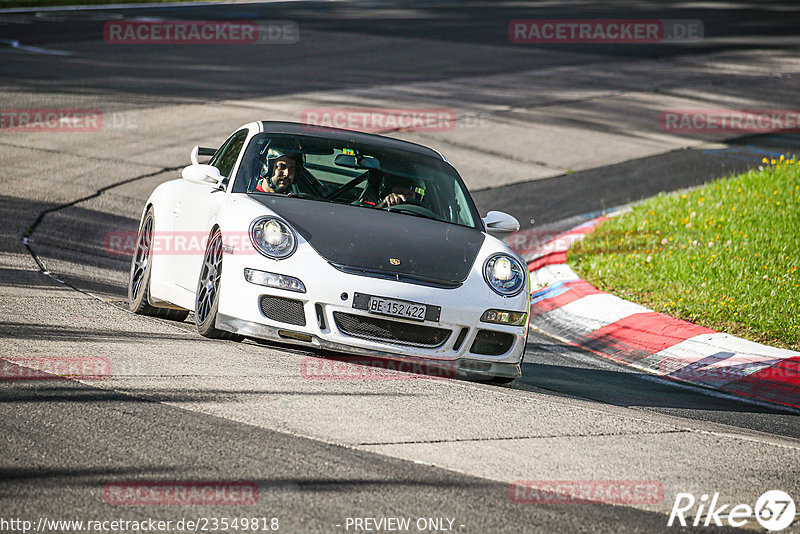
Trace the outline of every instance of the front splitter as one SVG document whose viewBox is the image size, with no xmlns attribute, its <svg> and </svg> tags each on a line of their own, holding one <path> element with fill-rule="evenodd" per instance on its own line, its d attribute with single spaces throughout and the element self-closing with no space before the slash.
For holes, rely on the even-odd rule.
<svg viewBox="0 0 800 534">
<path fill-rule="evenodd" d="M 369 358 L 377 358 L 413 364 L 410 371 L 414 372 L 424 369 L 426 374 L 436 371 L 438 376 L 476 380 L 499 378 L 499 379 L 515 379 L 521 376 L 520 363 L 510 363 L 496 362 L 467 358 L 461 358 L 453 360 L 439 360 L 407 356 L 384 351 L 368 349 L 330 341 L 308 333 L 292 332 L 291 328 L 282 328 L 269 326 L 224 315 L 218 314 L 216 320 L 216 328 L 245 336 L 293 344 L 310 348 L 316 348 L 353 355 L 363 356 Z M 308 341 L 297 339 L 301 337 L 307 337 Z M 299 335 L 287 336 L 286 333 Z"/>
</svg>

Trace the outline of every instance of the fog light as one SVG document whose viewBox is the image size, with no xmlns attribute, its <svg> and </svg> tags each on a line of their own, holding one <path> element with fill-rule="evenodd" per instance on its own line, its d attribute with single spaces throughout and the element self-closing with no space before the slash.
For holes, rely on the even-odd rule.
<svg viewBox="0 0 800 534">
<path fill-rule="evenodd" d="M 506 311 L 490 309 L 484 312 L 481 317 L 481 322 L 512 325 L 519 326 L 525 324 L 527 317 L 527 312 L 520 312 Z"/>
<path fill-rule="evenodd" d="M 302 281 L 293 277 L 248 268 L 244 268 L 244 276 L 247 281 L 254 284 L 302 293 L 306 293 L 306 289 Z"/>
</svg>

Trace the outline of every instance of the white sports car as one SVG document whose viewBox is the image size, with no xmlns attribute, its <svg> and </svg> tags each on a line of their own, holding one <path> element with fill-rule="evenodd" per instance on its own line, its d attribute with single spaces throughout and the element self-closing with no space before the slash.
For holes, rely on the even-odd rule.
<svg viewBox="0 0 800 534">
<path fill-rule="evenodd" d="M 491 211 L 482 220 L 466 188 L 453 166 L 438 152 L 419 145 L 377 135 L 283 122 L 253 122 L 238 129 L 217 150 L 195 147 L 181 178 L 158 185 L 144 207 L 130 274 L 129 291 L 130 310 L 183 321 L 192 310 L 199 333 L 207 337 L 240 340 L 245 336 L 322 348 L 350 354 L 446 366 L 465 378 L 505 383 L 518 377 L 528 330 L 530 287 L 524 260 L 495 236 L 517 231 L 519 224 L 512 216 Z M 208 164 L 200 164 L 197 156 L 212 156 Z"/>
</svg>

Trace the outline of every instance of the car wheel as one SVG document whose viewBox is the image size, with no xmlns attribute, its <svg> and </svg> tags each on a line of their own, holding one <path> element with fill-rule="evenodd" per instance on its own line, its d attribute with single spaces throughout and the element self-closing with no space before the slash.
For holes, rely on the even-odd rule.
<svg viewBox="0 0 800 534">
<path fill-rule="evenodd" d="M 149 299 L 150 281 L 152 266 L 152 244 L 154 228 L 154 216 L 152 206 L 147 211 L 137 235 L 136 246 L 132 260 L 128 288 L 129 309 L 134 313 L 179 321 L 185 320 L 188 315 L 188 310 L 157 307 L 151 305 Z"/>
<path fill-rule="evenodd" d="M 517 378 L 514 377 L 492 377 L 488 382 L 489 384 L 496 385 L 501 385 L 508 384 L 512 382 Z"/>
<path fill-rule="evenodd" d="M 205 337 L 215 339 L 225 339 L 237 341 L 244 340 L 243 336 L 215 328 L 219 299 L 223 252 L 222 247 L 222 237 L 219 228 L 214 228 L 209 239 L 204 256 L 196 293 L 195 306 L 195 321 L 199 333 Z"/>
</svg>

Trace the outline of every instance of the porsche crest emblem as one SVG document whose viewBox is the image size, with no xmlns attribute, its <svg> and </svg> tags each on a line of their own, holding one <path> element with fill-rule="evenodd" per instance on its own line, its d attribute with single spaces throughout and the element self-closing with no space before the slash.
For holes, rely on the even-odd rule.
<svg viewBox="0 0 800 534">
<path fill-rule="evenodd" d="M 389 260 L 392 265 L 396 266 L 400 265 L 401 261 L 398 259 L 394 258 L 390 258 L 390 260 Z"/>
</svg>

